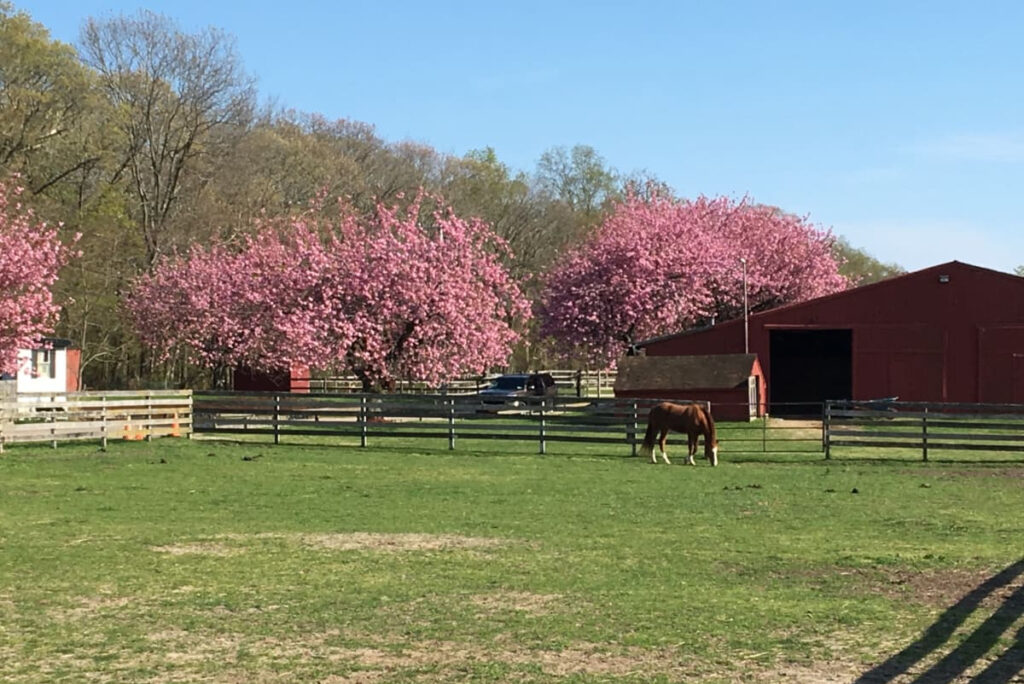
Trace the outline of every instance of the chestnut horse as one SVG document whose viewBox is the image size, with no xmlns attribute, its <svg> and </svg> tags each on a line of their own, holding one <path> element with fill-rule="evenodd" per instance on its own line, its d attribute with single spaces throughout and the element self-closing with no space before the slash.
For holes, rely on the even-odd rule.
<svg viewBox="0 0 1024 684">
<path fill-rule="evenodd" d="M 666 464 L 670 463 L 665 451 L 666 435 L 671 430 L 687 434 L 688 440 L 688 465 L 695 465 L 694 456 L 697 450 L 698 437 L 703 435 L 705 456 L 710 464 L 715 467 L 718 461 L 717 457 L 718 445 L 714 421 L 709 411 L 705 410 L 703 406 L 693 403 L 680 405 L 668 402 L 663 402 L 651 408 L 648 417 L 647 429 L 640 450 L 641 456 L 649 456 L 652 463 L 657 463 L 655 451 L 656 434 L 662 458 Z"/>
</svg>

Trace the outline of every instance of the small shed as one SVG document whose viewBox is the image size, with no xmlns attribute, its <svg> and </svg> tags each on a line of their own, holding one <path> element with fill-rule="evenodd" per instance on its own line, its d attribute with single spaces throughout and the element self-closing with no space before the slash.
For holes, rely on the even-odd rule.
<svg viewBox="0 0 1024 684">
<path fill-rule="evenodd" d="M 265 371 L 244 367 L 236 368 L 233 373 L 232 380 L 234 391 L 309 393 L 310 389 L 310 369 L 304 366 L 294 366 L 289 369 L 283 369 L 275 371 Z"/>
<path fill-rule="evenodd" d="M 81 350 L 73 348 L 69 339 L 49 337 L 41 339 L 34 348 L 18 350 L 18 371 L 16 377 L 16 393 L 61 393 L 78 391 Z"/>
<path fill-rule="evenodd" d="M 764 416 L 766 411 L 765 380 L 756 354 L 722 354 L 718 355 L 657 356 L 627 356 L 620 360 L 614 388 L 616 397 L 638 397 L 689 400 L 706 400 L 711 402 L 713 415 L 719 420 L 743 421 Z"/>
</svg>

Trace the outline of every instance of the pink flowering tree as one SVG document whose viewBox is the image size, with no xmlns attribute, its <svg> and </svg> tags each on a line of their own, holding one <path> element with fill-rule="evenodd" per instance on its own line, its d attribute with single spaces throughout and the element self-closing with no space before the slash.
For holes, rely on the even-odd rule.
<svg viewBox="0 0 1024 684">
<path fill-rule="evenodd" d="M 831 235 L 802 219 L 743 199 L 737 202 L 725 197 L 679 201 L 656 196 L 644 199 L 632 195 L 616 207 L 592 238 L 557 262 L 546 277 L 540 304 L 541 334 L 551 337 L 565 354 L 601 367 L 612 365 L 631 341 L 684 330 L 704 323 L 736 317 L 742 313 L 742 259 L 746 260 L 749 310 L 756 311 L 837 291 L 847 286 L 833 255 Z"/>
<path fill-rule="evenodd" d="M 143 342 L 165 356 L 181 350 L 197 363 L 223 369 L 241 365 L 272 371 L 295 364 L 350 371 L 360 377 L 366 389 L 386 387 L 398 378 L 413 378 L 435 384 L 505 362 L 517 337 L 516 324 L 530 317 L 529 305 L 501 262 L 508 248 L 482 221 L 460 219 L 441 201 L 420 195 L 405 210 L 380 205 L 373 216 L 362 218 L 344 207 L 336 220 L 317 219 L 312 212 L 286 222 L 264 222 L 237 249 L 193 247 L 187 254 L 160 263 L 152 273 L 139 279 L 125 305 Z"/>
<path fill-rule="evenodd" d="M 323 274 L 335 270 L 312 222 L 299 222 L 292 225 L 266 225 L 261 231 L 244 239 L 240 248 L 217 243 L 205 247 L 194 244 L 187 253 L 163 260 L 151 273 L 139 277 L 124 303 L 141 343 L 156 352 L 158 361 L 180 354 L 193 363 L 213 369 L 218 382 L 223 382 L 225 373 L 238 365 L 275 370 L 291 362 L 302 363 L 325 353 L 315 342 L 326 339 L 338 318 L 329 315 L 323 301 Z M 345 318 L 339 320 L 344 330 Z"/>
<path fill-rule="evenodd" d="M 72 256 L 71 250 L 59 238 L 57 229 L 37 220 L 32 211 L 23 205 L 18 198 L 22 190 L 14 184 L 17 178 L 0 182 L 0 372 L 9 373 L 17 372 L 17 350 L 37 346 L 40 337 L 51 332 L 59 309 L 50 289 L 57 280 L 59 270 Z"/>
</svg>

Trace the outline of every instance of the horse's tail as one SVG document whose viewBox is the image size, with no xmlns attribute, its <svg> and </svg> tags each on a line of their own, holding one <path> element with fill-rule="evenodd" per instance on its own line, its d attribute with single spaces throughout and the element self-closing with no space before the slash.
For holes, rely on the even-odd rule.
<svg viewBox="0 0 1024 684">
<path fill-rule="evenodd" d="M 710 409 L 710 405 L 704 405 L 702 409 L 708 429 L 705 439 L 705 452 L 712 466 L 716 466 L 718 461 L 718 445 L 717 434 L 714 420 Z"/>
<path fill-rule="evenodd" d="M 652 458 L 656 435 L 658 431 L 650 415 L 648 417 L 645 435 L 639 451 L 640 456 L 644 458 Z"/>
</svg>

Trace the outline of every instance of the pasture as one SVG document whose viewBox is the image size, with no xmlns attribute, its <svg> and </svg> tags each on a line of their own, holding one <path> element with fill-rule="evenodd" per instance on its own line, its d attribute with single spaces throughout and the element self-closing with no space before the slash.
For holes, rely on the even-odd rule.
<svg viewBox="0 0 1024 684">
<path fill-rule="evenodd" d="M 155 441 L 10 448 L 0 458 L 0 678 L 5 681 L 260 682 L 850 682 L 1010 682 L 1024 664 L 1024 562 L 1021 551 L 1024 467 L 1008 462 L 847 459 L 826 462 L 818 455 L 723 455 L 720 467 L 653 466 L 606 445 L 560 445 L 556 454 L 515 453 L 500 442 L 468 443 L 451 453 L 437 440 L 394 440 L 364 448 L 161 439 Z M 682 454 L 679 437 L 670 438 L 670 454 Z"/>
</svg>

